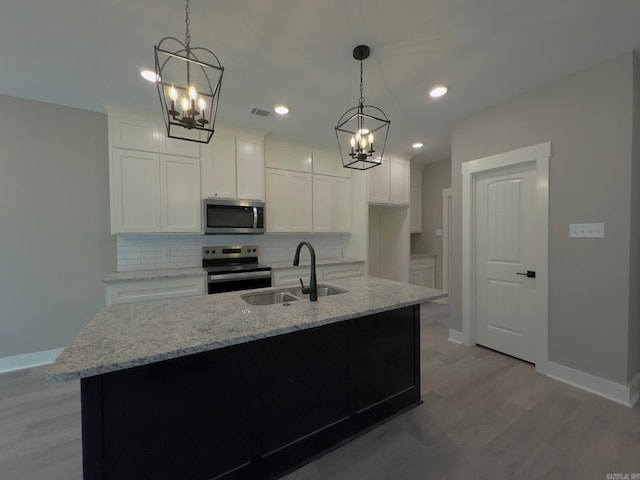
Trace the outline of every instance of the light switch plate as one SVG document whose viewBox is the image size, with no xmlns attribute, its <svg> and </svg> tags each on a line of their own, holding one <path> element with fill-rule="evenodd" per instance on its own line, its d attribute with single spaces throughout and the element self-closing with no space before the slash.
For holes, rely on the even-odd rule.
<svg viewBox="0 0 640 480">
<path fill-rule="evenodd" d="M 604 223 L 591 223 L 589 224 L 570 224 L 569 235 L 570 237 L 581 238 L 604 238 L 605 234 L 605 228 Z"/>
</svg>

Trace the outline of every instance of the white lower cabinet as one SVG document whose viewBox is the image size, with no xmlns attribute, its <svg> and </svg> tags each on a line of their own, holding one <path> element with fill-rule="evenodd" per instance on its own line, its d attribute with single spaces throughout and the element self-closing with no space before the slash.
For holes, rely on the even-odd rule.
<svg viewBox="0 0 640 480">
<path fill-rule="evenodd" d="M 106 285 L 106 305 L 112 305 L 137 302 L 151 300 L 189 296 L 205 294 L 206 278 L 200 277 L 196 278 L 185 278 L 129 281 L 118 282 Z"/>
<path fill-rule="evenodd" d="M 323 266 L 323 280 L 328 281 L 338 279 L 362 276 L 364 275 L 364 262 L 358 262 L 354 263 L 351 263 Z"/>
<path fill-rule="evenodd" d="M 295 232 L 312 232 L 312 174 L 285 170 L 266 168 L 265 173 L 266 199 L 266 231 L 272 233 Z"/>
<path fill-rule="evenodd" d="M 316 268 L 316 277 L 318 282 L 325 281 L 329 281 L 344 278 L 356 277 L 364 275 L 364 261 L 359 262 L 352 262 L 342 263 L 320 266 Z M 310 266 L 302 266 L 283 269 L 274 269 L 272 272 L 272 287 L 278 287 L 287 286 L 296 287 L 300 286 L 300 279 L 302 279 L 306 287 L 309 284 L 310 272 Z"/>
<path fill-rule="evenodd" d="M 436 271 L 435 256 L 421 256 L 410 261 L 410 278 L 409 283 L 431 288 L 436 288 Z"/>
<path fill-rule="evenodd" d="M 110 172 L 111 194 L 111 233 L 178 232 L 201 232 L 200 209 L 200 164 L 198 159 L 193 158 L 118 149 L 112 149 Z"/>
</svg>

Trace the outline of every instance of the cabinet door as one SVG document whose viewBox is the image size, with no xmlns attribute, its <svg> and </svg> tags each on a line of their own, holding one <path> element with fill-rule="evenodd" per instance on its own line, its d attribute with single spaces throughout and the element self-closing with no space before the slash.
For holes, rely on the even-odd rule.
<svg viewBox="0 0 640 480">
<path fill-rule="evenodd" d="M 332 177 L 315 175 L 313 177 L 313 228 L 314 232 L 328 232 L 332 231 L 333 210 L 332 187 Z"/>
<path fill-rule="evenodd" d="M 289 145 L 289 169 L 297 171 L 306 172 L 312 172 L 312 154 L 311 150 L 303 146 L 295 145 Z"/>
<path fill-rule="evenodd" d="M 391 158 L 389 164 L 389 177 L 390 183 L 389 198 L 389 203 L 396 205 L 409 205 L 410 197 L 410 166 L 409 162 L 403 159 L 397 159 Z"/>
<path fill-rule="evenodd" d="M 259 370 L 259 399 L 262 421 L 259 431 L 259 451 L 263 452 L 263 460 L 281 454 L 280 447 L 292 444 L 348 418 L 349 413 L 348 375 L 347 323 L 339 323 L 261 340 L 257 345 L 259 351 L 256 365 Z"/>
<path fill-rule="evenodd" d="M 159 148 L 161 153 L 163 153 L 180 156 L 185 156 L 195 158 L 200 158 L 200 143 L 196 142 L 172 138 L 168 137 L 163 122 L 159 126 Z"/>
<path fill-rule="evenodd" d="M 170 232 L 201 232 L 201 205 L 199 160 L 185 157 L 161 155 L 161 192 L 163 219 L 163 231 Z"/>
<path fill-rule="evenodd" d="M 422 188 L 412 186 L 410 190 L 411 197 L 410 202 L 410 229 L 411 233 L 418 233 L 422 232 Z"/>
<path fill-rule="evenodd" d="M 332 185 L 332 205 L 333 221 L 332 230 L 335 232 L 350 232 L 352 224 L 352 210 L 351 179 L 343 178 L 333 178 Z"/>
<path fill-rule="evenodd" d="M 264 200 L 264 162 L 263 141 L 262 137 L 238 134 L 236 138 L 236 151 L 237 193 L 237 197 L 241 199 Z"/>
<path fill-rule="evenodd" d="M 312 199 L 312 174 L 297 172 L 290 172 L 290 197 L 289 201 L 290 209 L 290 232 L 312 232 L 312 227 L 313 208 Z"/>
<path fill-rule="evenodd" d="M 368 183 L 368 199 L 369 203 L 385 204 L 389 204 L 389 161 L 387 157 L 384 157 L 381 165 L 372 168 L 366 171 Z"/>
<path fill-rule="evenodd" d="M 269 139 L 265 141 L 264 153 L 265 159 L 265 167 L 289 170 L 288 157 L 288 145 L 285 143 Z"/>
<path fill-rule="evenodd" d="M 289 232 L 290 224 L 290 200 L 289 177 L 289 172 L 285 170 L 266 168 L 265 172 L 266 196 L 266 228 L 267 232 Z"/>
<path fill-rule="evenodd" d="M 209 144 L 202 147 L 202 160 L 203 196 L 234 199 L 236 198 L 236 137 L 234 133 L 225 131 L 217 131 Z"/>
<path fill-rule="evenodd" d="M 157 232 L 161 230 L 160 201 L 160 163 L 158 154 L 124 150 L 112 149 L 110 171 L 111 187 L 111 233 Z"/>
<path fill-rule="evenodd" d="M 356 319 L 349 324 L 350 358 L 350 385 L 352 389 L 351 406 L 358 414 L 363 414 L 370 409 L 374 410 L 382 402 L 413 388 L 417 389 L 419 396 L 419 353 L 415 340 L 418 319 L 414 318 L 417 307 L 400 309 Z"/>
<path fill-rule="evenodd" d="M 115 114 L 109 115 L 109 126 L 111 141 L 111 147 L 143 151 L 155 153 L 159 152 L 159 143 L 160 133 L 158 123 L 150 120 L 135 117 Z"/>
</svg>

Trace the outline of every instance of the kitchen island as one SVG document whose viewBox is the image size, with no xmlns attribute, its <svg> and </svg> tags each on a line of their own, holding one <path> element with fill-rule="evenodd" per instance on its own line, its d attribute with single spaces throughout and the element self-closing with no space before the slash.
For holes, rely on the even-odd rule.
<svg viewBox="0 0 640 480">
<path fill-rule="evenodd" d="M 83 467 L 85 479 L 274 478 L 420 402 L 419 341 L 419 304 L 446 296 L 442 291 L 369 277 L 359 277 L 329 282 L 347 293 L 320 298 L 316 303 L 303 300 L 271 305 L 249 305 L 241 297 L 253 292 L 238 292 L 110 306 L 99 312 L 47 371 L 50 381 L 82 379 Z"/>
</svg>

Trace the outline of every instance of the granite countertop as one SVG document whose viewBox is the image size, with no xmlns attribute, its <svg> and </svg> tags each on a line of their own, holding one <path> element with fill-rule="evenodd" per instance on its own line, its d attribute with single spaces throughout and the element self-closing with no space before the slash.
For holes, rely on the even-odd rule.
<svg viewBox="0 0 640 480">
<path fill-rule="evenodd" d="M 271 288 L 107 306 L 97 313 L 48 369 L 47 376 L 50 381 L 66 381 L 98 375 L 278 335 L 426 302 L 445 297 L 447 292 L 434 289 L 371 277 L 357 277 L 330 281 L 328 284 L 347 290 L 347 293 L 319 298 L 317 302 L 295 301 L 286 306 L 279 304 L 264 306 L 254 306 L 242 301 L 241 296 L 252 292 L 287 291 L 291 288 Z"/>
<path fill-rule="evenodd" d="M 144 270 L 112 273 L 107 275 L 103 278 L 103 283 L 115 283 L 125 281 L 130 281 L 160 279 L 196 277 L 206 277 L 207 275 L 206 271 L 200 267 L 187 267 L 185 268 L 175 268 L 148 270 Z"/>
<path fill-rule="evenodd" d="M 344 257 L 335 257 L 331 258 L 316 258 L 316 266 L 319 267 L 330 265 L 344 264 L 353 263 L 357 263 L 364 262 L 364 260 L 360 260 Z M 265 262 L 265 264 L 269 266 L 274 270 L 282 269 L 295 268 L 293 265 L 291 260 L 287 261 L 273 262 Z M 301 259 L 300 266 L 310 266 L 310 261 Z"/>
</svg>

